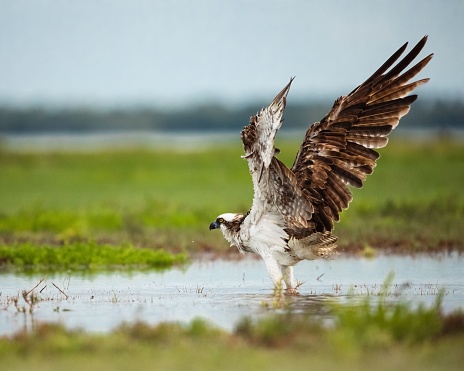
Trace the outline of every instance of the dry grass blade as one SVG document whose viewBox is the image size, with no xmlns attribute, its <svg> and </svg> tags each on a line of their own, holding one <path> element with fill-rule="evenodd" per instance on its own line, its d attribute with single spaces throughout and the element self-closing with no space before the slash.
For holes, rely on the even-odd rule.
<svg viewBox="0 0 464 371">
<path fill-rule="evenodd" d="M 56 288 L 64 295 L 67 300 L 69 296 L 61 289 L 54 283 L 52 281 L 53 286 Z"/>
<path fill-rule="evenodd" d="M 26 291 L 26 296 L 27 296 L 32 292 L 45 280 L 46 276 L 44 276 L 32 289 L 27 292 Z"/>
</svg>

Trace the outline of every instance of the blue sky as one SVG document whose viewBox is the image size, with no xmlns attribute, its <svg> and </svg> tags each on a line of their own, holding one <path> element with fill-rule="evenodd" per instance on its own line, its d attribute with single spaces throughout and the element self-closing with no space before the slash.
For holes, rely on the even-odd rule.
<svg viewBox="0 0 464 371">
<path fill-rule="evenodd" d="M 407 40 L 412 45 L 426 34 L 430 36 L 422 56 L 435 52 L 434 60 L 419 77 L 431 77 L 431 82 L 420 89 L 420 94 L 464 100 L 464 2 L 459 0 L 437 1 L 306 1 L 300 0 L 236 1 L 190 0 L 157 1 L 89 0 L 70 1 L 40 0 L 0 0 L 0 105 L 27 106 L 31 105 L 115 107 L 150 106 L 169 108 L 212 101 L 232 105 L 258 101 L 267 102 L 286 84 L 291 76 L 296 76 L 289 99 L 298 102 L 320 99 L 333 99 L 350 91 L 367 77 Z"/>
</svg>

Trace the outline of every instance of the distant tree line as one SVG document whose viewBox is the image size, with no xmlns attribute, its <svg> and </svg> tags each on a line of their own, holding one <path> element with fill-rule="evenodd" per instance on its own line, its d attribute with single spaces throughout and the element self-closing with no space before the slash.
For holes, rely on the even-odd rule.
<svg viewBox="0 0 464 371">
<path fill-rule="evenodd" d="M 103 131 L 143 130 L 178 131 L 207 130 L 239 130 L 248 123 L 250 115 L 256 113 L 260 105 L 231 109 L 218 105 L 204 105 L 185 109 L 173 110 L 169 111 L 157 109 L 115 109 L 107 111 L 92 109 L 73 109 L 53 110 L 41 108 L 19 109 L 0 107 L 0 133 L 66 132 Z M 415 103 L 410 113 L 403 119 L 401 127 L 413 129 L 418 128 L 426 128 L 447 130 L 459 128 L 464 129 L 464 102 L 451 102 L 439 100 L 427 100 L 423 99 Z M 298 129 L 305 128 L 310 124 L 321 119 L 329 110 L 333 104 L 323 102 L 308 105 L 298 104 L 289 104 L 284 115 L 285 123 L 284 129 Z"/>
</svg>

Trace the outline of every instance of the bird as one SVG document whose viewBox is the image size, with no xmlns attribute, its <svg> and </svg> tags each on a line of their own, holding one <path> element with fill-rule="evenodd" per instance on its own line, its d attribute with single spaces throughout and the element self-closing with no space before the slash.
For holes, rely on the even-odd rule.
<svg viewBox="0 0 464 371">
<path fill-rule="evenodd" d="M 244 151 L 242 158 L 246 160 L 251 175 L 254 191 L 252 205 L 247 213 L 222 213 L 209 226 L 210 231 L 218 228 L 231 246 L 236 246 L 240 253 L 256 253 L 263 259 L 270 278 L 275 287 L 284 287 L 289 294 L 298 294 L 301 282 L 294 280 L 293 266 L 303 260 L 330 259 L 338 255 L 336 243 L 338 239 L 332 232 L 341 212 L 347 208 L 352 199 L 350 187 L 361 188 L 367 176 L 372 173 L 380 156 L 376 149 L 386 146 L 390 132 L 397 126 L 401 118 L 409 112 L 411 104 L 417 99 L 417 95 L 410 93 L 418 87 L 428 82 L 429 77 L 410 82 L 432 59 L 433 54 L 428 55 L 413 66 L 408 68 L 425 46 L 428 36 L 426 35 L 400 60 L 408 45 L 407 41 L 365 81 L 348 94 L 337 99 L 326 116 L 309 126 L 290 169 L 276 157 L 280 151 L 274 144 L 276 135 L 282 124 L 288 95 L 294 76 L 268 106 L 251 116 L 249 123 L 241 132 Z"/>
</svg>

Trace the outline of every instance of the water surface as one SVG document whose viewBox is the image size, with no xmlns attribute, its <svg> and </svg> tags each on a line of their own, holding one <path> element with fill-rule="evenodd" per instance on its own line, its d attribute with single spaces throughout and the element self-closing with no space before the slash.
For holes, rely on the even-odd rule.
<svg viewBox="0 0 464 371">
<path fill-rule="evenodd" d="M 9 334 L 24 328 L 31 329 L 41 321 L 62 323 L 69 328 L 80 328 L 93 332 L 107 332 L 124 323 L 142 321 L 152 324 L 167 321 L 187 322 L 197 317 L 206 319 L 215 325 L 230 330 L 244 316 L 260 316 L 270 312 L 287 310 L 327 316 L 326 301 L 331 300 L 346 301 L 351 290 L 356 296 L 376 298 L 382 288 L 382 284 L 391 271 L 395 274 L 392 285 L 387 290 L 390 300 L 403 300 L 418 304 L 433 305 L 441 288 L 445 291 L 443 310 L 447 312 L 464 307 L 464 256 L 454 253 L 440 256 L 382 256 L 372 259 L 345 257 L 329 261 L 322 260 L 302 262 L 295 267 L 295 275 L 298 280 L 306 282 L 300 288 L 300 296 L 288 298 L 286 309 L 276 309 L 272 287 L 262 260 L 250 258 L 236 261 L 214 260 L 198 260 L 188 266 L 165 271 L 115 272 L 93 274 L 77 273 L 63 273 L 49 274 L 34 290 L 42 300 L 34 306 L 33 314 L 19 312 L 11 299 L 19 295 L 19 307 L 29 307 L 21 298 L 21 290 L 31 290 L 44 276 L 40 274 L 29 275 L 8 273 L 0 274 L 0 335 Z"/>
</svg>

